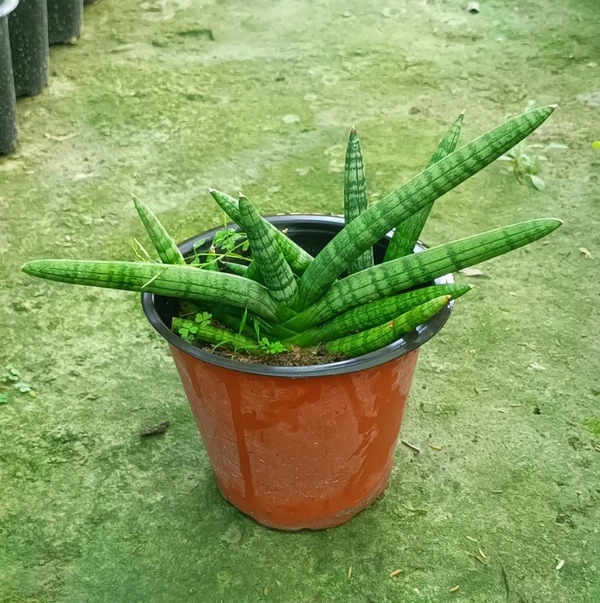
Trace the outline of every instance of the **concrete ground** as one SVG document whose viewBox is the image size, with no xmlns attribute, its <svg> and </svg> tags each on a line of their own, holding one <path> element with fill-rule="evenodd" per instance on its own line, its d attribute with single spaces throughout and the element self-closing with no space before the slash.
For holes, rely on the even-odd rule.
<svg viewBox="0 0 600 603">
<path fill-rule="evenodd" d="M 357 602 L 598 603 L 600 596 L 600 439 L 599 186 L 600 141 L 600 7 L 597 0 L 480 0 L 480 14 L 467 13 L 465 0 L 358 1 L 262 0 L 105 0 L 86 9 L 85 32 L 77 46 L 51 49 L 51 87 L 39 97 L 20 101 L 21 148 L 13 158 L 0 160 L 0 372 L 12 365 L 38 397 L 0 385 L 7 403 L 0 405 L 0 602 L 5 603 Z M 18 271 L 26 260 L 44 257 L 132 259 L 131 238 L 143 236 L 129 193 L 148 201 L 179 240 L 218 223 L 220 216 L 205 190 L 209 184 L 234 193 L 241 188 L 265 212 L 341 212 L 341 163 L 349 126 L 356 124 L 364 146 L 370 193 L 374 201 L 422 169 L 447 125 L 466 107 L 465 141 L 523 110 L 529 100 L 561 106 L 530 142 L 568 146 L 545 151 L 543 192 L 520 182 L 499 162 L 437 203 L 424 238 L 434 244 L 535 216 L 564 218 L 564 226 L 545 241 L 483 265 L 474 291 L 460 302 L 444 331 L 424 348 L 401 437 L 422 451 L 400 446 L 389 490 L 377 503 L 346 526 L 326 532 L 289 534 L 263 529 L 221 499 L 166 346 L 144 321 L 136 294 L 64 286 L 29 278 Z M 141 440 L 139 428 L 170 420 L 166 435 Z"/>
</svg>

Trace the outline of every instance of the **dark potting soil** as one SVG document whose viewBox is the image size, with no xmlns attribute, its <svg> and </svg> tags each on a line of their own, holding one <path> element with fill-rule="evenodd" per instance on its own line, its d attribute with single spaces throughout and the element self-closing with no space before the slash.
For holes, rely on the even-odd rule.
<svg viewBox="0 0 600 603">
<path fill-rule="evenodd" d="M 339 354 L 322 353 L 318 349 L 312 348 L 296 348 L 288 352 L 273 354 L 251 355 L 223 348 L 218 348 L 214 350 L 212 346 L 208 344 L 204 345 L 200 344 L 197 347 L 218 356 L 247 363 L 256 364 L 261 364 L 271 366 L 311 366 L 327 364 L 347 360 L 346 356 Z"/>
</svg>

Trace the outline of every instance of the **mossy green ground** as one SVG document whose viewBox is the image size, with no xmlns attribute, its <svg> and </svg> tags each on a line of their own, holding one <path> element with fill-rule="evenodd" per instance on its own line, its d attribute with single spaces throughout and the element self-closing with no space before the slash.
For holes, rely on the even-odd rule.
<svg viewBox="0 0 600 603">
<path fill-rule="evenodd" d="M 354 0 L 278 1 L 107 0 L 86 9 L 85 32 L 78 46 L 53 48 L 51 87 L 39 97 L 20 101 L 21 148 L 16 156 L 0 161 L 0 367 L 14 364 L 37 391 L 37 399 L 5 389 L 9 402 L 0 407 L 0 602 L 5 603 L 261 602 L 306 603 L 466 602 L 597 603 L 600 599 L 600 454 L 593 447 L 600 443 L 599 182 L 600 152 L 591 146 L 600 136 L 597 96 L 600 89 L 600 7 L 597 0 L 487 0 L 477 15 L 467 13 L 463 0 L 414 0 L 398 3 Z M 420 455 L 400 445 L 388 493 L 345 527 L 323 532 L 289 534 L 263 529 L 221 499 L 166 346 L 144 321 L 136 294 L 63 286 L 26 277 L 18 269 L 27 260 L 44 257 L 132 259 L 131 236 L 144 237 L 130 198 L 133 192 L 151 205 L 179 240 L 218 223 L 221 218 L 205 189 L 210 185 L 235 193 L 241 188 L 265 212 L 341 212 L 341 162 L 349 126 L 356 124 L 364 146 L 371 198 L 375 200 L 422 169 L 447 125 L 466 107 L 465 140 L 483 132 L 523 109 L 529 99 L 561 106 L 531 141 L 564 143 L 569 149 L 549 151 L 542 175 L 548 184 L 544 193 L 522 184 L 499 162 L 438 202 L 424 236 L 432 244 L 536 216 L 560 216 L 566 224 L 548 239 L 482 266 L 475 291 L 460 301 L 443 333 L 424 347 L 401 437 L 421 449 Z M 165 436 L 141 440 L 139 428 L 170 420 Z"/>
</svg>

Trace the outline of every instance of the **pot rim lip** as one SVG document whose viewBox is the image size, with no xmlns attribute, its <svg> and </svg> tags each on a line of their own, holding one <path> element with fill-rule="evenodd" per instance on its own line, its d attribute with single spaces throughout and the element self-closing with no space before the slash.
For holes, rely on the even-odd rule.
<svg viewBox="0 0 600 603">
<path fill-rule="evenodd" d="M 0 19 L 10 14 L 19 4 L 19 0 L 0 0 Z"/>
<path fill-rule="evenodd" d="M 370 369 L 397 359 L 419 348 L 440 331 L 450 317 L 454 304 L 453 299 L 427 322 L 393 343 L 373 352 L 357 357 L 326 364 L 303 366 L 276 366 L 242 362 L 210 353 L 185 341 L 174 333 L 163 321 L 159 315 L 155 303 L 155 294 L 144 292 L 141 296 L 142 307 L 147 319 L 155 330 L 172 346 L 197 359 L 219 367 L 239 372 L 272 377 L 300 378 L 332 376 L 351 373 Z M 263 217 L 276 226 L 280 224 L 289 225 L 290 221 L 300 223 L 316 223 L 324 226 L 339 225 L 344 223 L 343 217 L 331 215 L 309 214 L 278 214 Z M 190 247 L 199 239 L 210 239 L 224 227 L 221 226 L 191 237 L 177 246 L 181 248 Z M 455 282 L 451 273 L 433 280 L 435 284 L 451 284 Z M 393 230 L 385 236 L 391 238 Z M 419 243 L 422 249 L 426 248 L 425 244 Z M 227 227 L 238 227 L 234 223 Z"/>
</svg>

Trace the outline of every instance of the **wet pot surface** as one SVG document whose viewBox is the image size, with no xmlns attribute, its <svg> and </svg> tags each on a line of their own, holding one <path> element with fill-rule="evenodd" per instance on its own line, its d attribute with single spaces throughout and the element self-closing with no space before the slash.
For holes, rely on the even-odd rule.
<svg viewBox="0 0 600 603">
<path fill-rule="evenodd" d="M 399 342 L 357 359 L 312 367 L 272 367 L 248 364 L 216 356 L 185 343 L 167 328 L 177 308 L 177 301 L 143 293 L 143 305 L 150 322 L 167 339 L 189 402 L 203 439 L 221 492 L 235 506 L 264 525 L 281 529 L 296 530 L 304 528 L 319 529 L 340 525 L 371 504 L 386 488 L 392 467 L 394 452 L 421 345 L 438 331 L 447 319 L 451 308 L 445 308 L 428 323 Z M 316 254 L 343 226 L 343 220 L 337 218 L 293 216 L 271 219 L 279 228 L 288 228 L 288 235 L 311 253 Z M 375 249 L 376 261 L 381 261 L 387 242 L 385 238 Z M 212 231 L 201 236 L 208 246 L 214 235 Z M 190 252 L 193 241 L 181 245 L 185 254 Z M 435 282 L 452 282 L 448 277 Z"/>
<path fill-rule="evenodd" d="M 32 96 L 40 93 L 47 84 L 48 74 L 48 23 L 47 0 L 22 0 L 10 18 L 10 39 L 16 96 Z"/>
<path fill-rule="evenodd" d="M 82 26 L 83 6 L 83 0 L 47 0 L 48 24 L 48 30 L 49 44 L 55 44 L 70 43 L 77 39 L 81 33 Z"/>
</svg>

